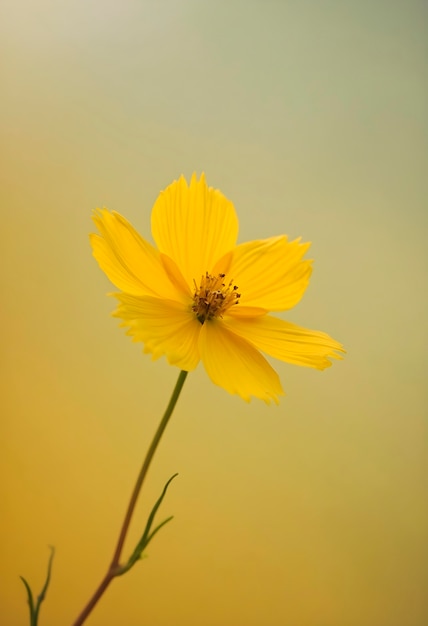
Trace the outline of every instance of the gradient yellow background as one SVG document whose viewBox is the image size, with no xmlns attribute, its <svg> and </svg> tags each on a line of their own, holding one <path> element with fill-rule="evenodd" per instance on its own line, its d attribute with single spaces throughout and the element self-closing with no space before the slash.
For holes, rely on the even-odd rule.
<svg viewBox="0 0 428 626">
<path fill-rule="evenodd" d="M 169 475 L 179 471 L 158 517 L 176 516 L 147 550 L 150 557 L 113 585 L 87 623 L 91 626 L 421 626 L 428 624 L 426 316 L 427 138 L 427 4 L 420 1 L 300 0 L 4 1 L 1 10 L 1 280 L 2 354 L 0 623 L 5 626 L 28 625 L 25 592 L 17 575 L 23 574 L 38 593 L 44 580 L 49 543 L 57 548 L 52 581 L 39 626 L 71 625 L 106 569 L 136 473 L 179 372 L 162 360 L 154 363 L 118 329 L 110 313 L 115 303 L 104 295 L 113 289 L 92 259 L 88 241 L 93 207 L 105 205 L 122 213 L 149 239 L 151 207 L 159 191 L 181 174 L 205 171 L 210 185 L 220 188 L 235 204 L 240 220 L 240 241 L 285 233 L 311 241 L 315 269 L 307 295 L 285 319 L 328 332 L 347 346 L 347 358 L 324 373 L 275 363 L 287 394 L 278 408 L 255 401 L 248 405 L 211 384 L 202 367 L 190 375 L 149 476 L 127 546 L 129 553 L 148 512 Z"/>
</svg>

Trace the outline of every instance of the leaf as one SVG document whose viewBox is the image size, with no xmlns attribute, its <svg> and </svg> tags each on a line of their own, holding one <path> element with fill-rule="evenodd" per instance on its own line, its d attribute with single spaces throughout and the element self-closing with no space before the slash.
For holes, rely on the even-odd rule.
<svg viewBox="0 0 428 626">
<path fill-rule="evenodd" d="M 48 563 L 48 567 L 46 579 L 43 587 L 39 595 L 38 595 L 36 604 L 34 604 L 34 600 L 32 592 L 30 587 L 26 579 L 21 576 L 20 577 L 26 589 L 28 598 L 28 602 L 30 611 L 30 626 L 37 626 L 40 607 L 45 598 L 50 581 L 51 575 L 53 558 L 55 553 L 55 548 L 49 545 L 51 552 Z"/>
<path fill-rule="evenodd" d="M 156 533 L 166 524 L 173 519 L 173 515 L 169 517 L 162 522 L 151 532 L 151 528 L 156 514 L 166 494 L 168 487 L 172 481 L 178 474 L 176 473 L 167 481 L 161 494 L 154 506 L 148 518 L 145 529 L 142 536 L 130 557 L 125 565 L 120 567 L 116 575 L 118 576 L 122 575 L 131 569 L 135 563 L 143 557 L 143 552 Z"/>
</svg>

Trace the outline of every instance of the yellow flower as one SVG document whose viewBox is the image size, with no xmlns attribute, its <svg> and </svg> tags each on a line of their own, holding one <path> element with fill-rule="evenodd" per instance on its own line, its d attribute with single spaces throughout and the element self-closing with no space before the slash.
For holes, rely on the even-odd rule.
<svg viewBox="0 0 428 626">
<path fill-rule="evenodd" d="M 161 192 L 153 208 L 151 220 L 152 233 L 157 249 L 142 238 L 120 214 L 103 209 L 95 212 L 94 221 L 101 235 L 91 234 L 91 242 L 94 256 L 109 279 L 121 292 L 115 295 L 120 303 L 114 315 L 122 319 L 134 341 L 143 341 L 145 353 L 151 353 L 154 360 L 165 354 L 169 363 L 187 371 L 194 370 L 201 359 L 211 380 L 216 384 L 248 401 L 253 395 L 269 403 L 284 393 L 278 375 L 259 351 L 289 363 L 323 369 L 331 365 L 329 358 L 341 358 L 337 351 L 343 352 L 342 346 L 325 333 L 306 329 L 269 315 L 269 311 L 289 310 L 299 302 L 307 286 L 311 272 L 311 261 L 302 259 L 310 244 L 302 244 L 299 239 L 289 242 L 285 235 L 236 245 L 238 233 L 238 221 L 233 204 L 218 191 L 208 187 L 203 173 L 199 181 L 194 173 L 189 186 L 183 176 Z"/>
</svg>

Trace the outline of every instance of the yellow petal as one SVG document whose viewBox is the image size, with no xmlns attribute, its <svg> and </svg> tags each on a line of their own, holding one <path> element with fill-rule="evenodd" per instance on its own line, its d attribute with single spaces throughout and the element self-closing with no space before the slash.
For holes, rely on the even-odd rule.
<svg viewBox="0 0 428 626">
<path fill-rule="evenodd" d="M 284 393 L 278 376 L 263 356 L 249 343 L 224 327 L 221 322 L 204 322 L 201 328 L 199 344 L 200 355 L 206 370 L 212 381 L 232 394 L 237 394 L 245 400 L 250 402 L 251 396 L 257 397 L 268 403 L 273 399 L 278 404 L 278 396 Z"/>
<path fill-rule="evenodd" d="M 238 232 L 238 221 L 233 204 L 224 197 L 222 193 L 207 186 L 204 173 L 199 180 L 193 174 L 189 187 L 183 176 L 161 192 L 153 208 L 152 215 L 152 235 L 160 251 L 174 261 L 189 287 L 193 292 L 195 280 L 199 286 L 202 275 L 213 270 L 215 263 L 235 246 Z"/>
<path fill-rule="evenodd" d="M 323 332 L 310 330 L 271 316 L 267 315 L 253 318 L 232 316 L 225 318 L 223 322 L 226 328 L 253 344 L 256 348 L 273 357 L 289 363 L 316 368 L 321 370 L 332 365 L 328 358 L 343 358 L 337 353 L 344 352 L 342 345 Z"/>
<path fill-rule="evenodd" d="M 157 250 L 142 238 L 126 219 L 117 213 L 103 209 L 95 212 L 93 219 L 101 235 L 91 234 L 90 239 L 94 256 L 109 279 L 116 287 L 130 294 L 159 296 L 173 299 L 177 298 L 177 289 L 171 284 L 160 260 L 160 256 Z"/>
<path fill-rule="evenodd" d="M 127 334 L 133 337 L 133 341 L 140 341 L 144 343 L 144 352 L 152 354 L 154 360 L 165 354 L 169 363 L 187 371 L 194 370 L 200 359 L 198 345 L 198 338 L 201 326 L 191 311 L 180 303 L 146 296 L 138 297 L 123 293 L 114 294 L 121 303 L 113 315 L 123 320 L 123 326 L 128 328 Z"/>
<path fill-rule="evenodd" d="M 240 295 L 240 306 L 262 307 L 266 311 L 283 310 L 290 309 L 299 302 L 307 286 L 311 272 L 311 261 L 301 259 L 309 247 L 309 243 L 301 244 L 299 239 L 288 243 L 286 235 L 267 239 L 254 241 L 239 245 L 235 249 L 228 275 L 238 287 Z M 234 307 L 233 315 L 239 315 L 238 307 Z"/>
<path fill-rule="evenodd" d="M 190 289 L 177 266 L 171 258 L 164 254 L 160 253 L 160 259 L 165 270 L 170 280 L 177 288 L 179 292 L 183 296 L 182 301 L 187 303 L 194 296 Z"/>
</svg>

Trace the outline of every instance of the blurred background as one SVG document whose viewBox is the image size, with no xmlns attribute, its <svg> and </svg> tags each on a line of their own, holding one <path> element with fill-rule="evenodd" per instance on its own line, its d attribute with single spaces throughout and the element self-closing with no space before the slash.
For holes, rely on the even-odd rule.
<svg viewBox="0 0 428 626">
<path fill-rule="evenodd" d="M 113 584 L 86 624 L 95 626 L 422 626 L 428 623 L 427 389 L 426 385 L 427 159 L 427 4 L 421 0 L 158 0 L 38 0 L 3 0 L 0 11 L 1 71 L 1 281 L 2 353 L 0 622 L 6 626 L 28 625 L 25 591 L 18 577 L 24 575 L 38 594 L 44 581 L 50 543 L 57 547 L 51 586 L 41 610 L 40 626 L 71 625 L 108 567 L 129 495 L 144 455 L 179 373 L 164 360 L 154 362 L 129 340 L 110 314 L 116 303 L 105 294 L 113 289 L 90 255 L 91 210 L 100 205 L 119 211 L 149 240 L 151 208 L 160 190 L 179 176 L 205 171 L 208 181 L 234 202 L 240 221 L 240 242 L 284 233 L 313 242 L 309 257 L 316 259 L 311 283 L 303 301 L 283 318 L 328 333 L 345 344 L 348 356 L 323 373 L 275 362 L 287 395 L 276 408 L 255 400 L 248 404 L 211 384 L 202 367 L 190 375 L 151 470 L 127 543 L 128 554 L 167 478 L 178 471 L 158 518 L 175 516 L 150 545 L 147 559 Z"/>
</svg>

